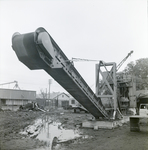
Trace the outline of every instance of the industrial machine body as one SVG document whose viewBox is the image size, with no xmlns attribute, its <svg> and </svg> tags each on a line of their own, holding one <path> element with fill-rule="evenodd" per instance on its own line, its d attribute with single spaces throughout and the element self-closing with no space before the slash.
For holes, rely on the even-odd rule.
<svg viewBox="0 0 148 150">
<path fill-rule="evenodd" d="M 98 98 L 85 81 L 76 69 L 73 64 L 66 56 L 60 48 L 49 34 L 44 28 L 38 28 L 35 32 L 24 34 L 15 33 L 12 38 L 12 47 L 16 54 L 19 60 L 24 64 L 30 69 L 32 70 L 39 69 L 43 69 L 51 76 L 66 90 L 83 106 L 96 118 L 103 117 L 108 119 L 110 117 L 109 116 L 102 103 L 100 98 Z"/>
</svg>

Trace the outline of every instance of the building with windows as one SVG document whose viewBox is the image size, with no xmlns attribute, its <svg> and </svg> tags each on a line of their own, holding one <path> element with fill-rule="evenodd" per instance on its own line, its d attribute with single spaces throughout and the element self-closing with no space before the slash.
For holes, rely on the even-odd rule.
<svg viewBox="0 0 148 150">
<path fill-rule="evenodd" d="M 65 93 L 61 93 L 52 98 L 53 104 L 55 107 L 63 107 L 64 109 L 68 109 L 70 106 L 77 105 L 79 104 L 77 100 L 76 100 L 70 95 Z"/>
<path fill-rule="evenodd" d="M 18 110 L 21 105 L 24 105 L 28 103 L 36 100 L 36 91 L 19 90 L 13 89 L 2 89 L 1 87 L 0 92 L 0 108 L 4 110 L 14 110 L 14 111 Z"/>
</svg>

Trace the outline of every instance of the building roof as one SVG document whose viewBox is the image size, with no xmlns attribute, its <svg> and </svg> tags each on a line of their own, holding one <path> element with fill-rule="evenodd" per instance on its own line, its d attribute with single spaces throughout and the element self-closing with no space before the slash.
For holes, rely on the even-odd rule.
<svg viewBox="0 0 148 150">
<path fill-rule="evenodd" d="M 55 99 L 59 97 L 59 96 L 63 94 L 70 98 L 71 97 L 67 94 L 63 92 L 59 94 L 52 98 L 53 99 Z"/>
<path fill-rule="evenodd" d="M 23 90 L 9 89 L 2 89 L 1 87 L 0 92 L 0 99 L 21 99 L 21 100 L 25 99 L 32 100 L 36 99 L 36 91 L 31 91 Z"/>
</svg>

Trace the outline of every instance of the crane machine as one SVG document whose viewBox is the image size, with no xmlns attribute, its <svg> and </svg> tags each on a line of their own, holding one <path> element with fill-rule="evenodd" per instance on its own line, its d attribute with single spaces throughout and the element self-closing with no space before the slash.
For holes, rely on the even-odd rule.
<svg viewBox="0 0 148 150">
<path fill-rule="evenodd" d="M 123 64 L 127 59 L 128 59 L 129 55 L 130 57 L 133 52 L 133 51 L 134 50 L 130 51 L 126 57 L 117 65 L 116 70 L 117 72 Z"/>
<path fill-rule="evenodd" d="M 13 89 L 17 89 L 17 87 L 20 91 L 20 87 L 18 86 L 18 82 L 16 81 L 12 81 L 14 82 L 9 82 L 0 84 L 0 86 L 7 85 L 7 84 L 11 84 L 15 83 L 15 87 L 14 85 Z"/>
</svg>

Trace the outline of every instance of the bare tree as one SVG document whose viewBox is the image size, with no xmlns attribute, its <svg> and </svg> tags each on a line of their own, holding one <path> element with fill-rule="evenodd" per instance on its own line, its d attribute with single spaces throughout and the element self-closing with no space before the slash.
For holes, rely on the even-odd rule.
<svg viewBox="0 0 148 150">
<path fill-rule="evenodd" d="M 46 91 L 45 93 L 43 89 L 40 89 L 40 95 L 42 99 L 47 99 L 47 93 Z"/>
</svg>

